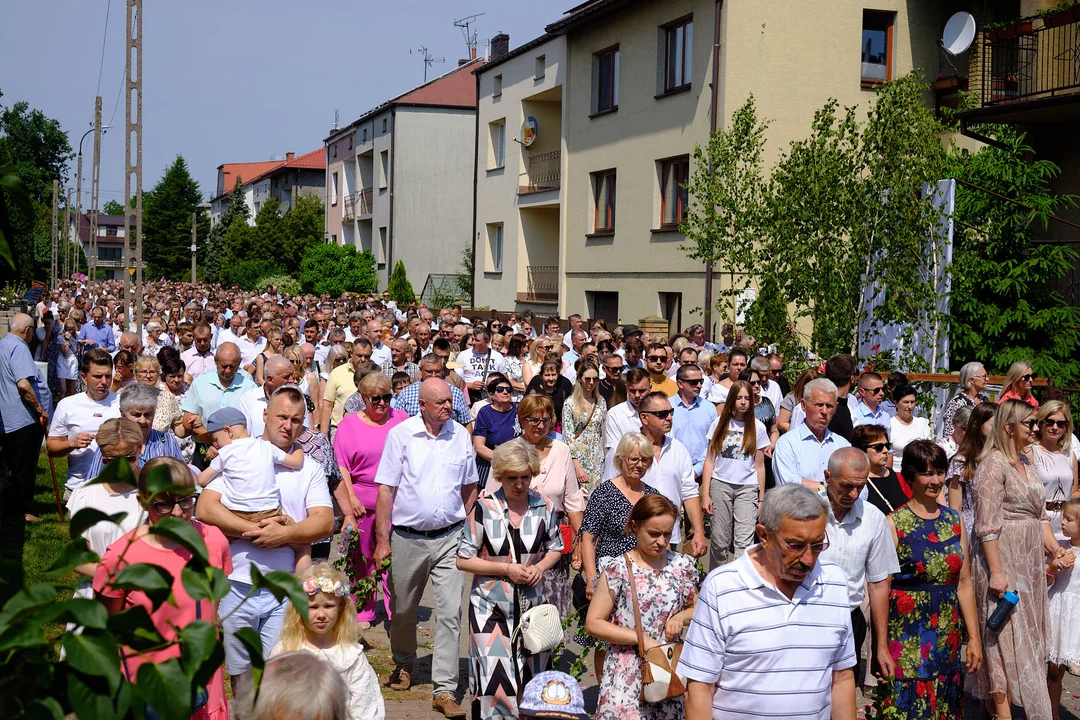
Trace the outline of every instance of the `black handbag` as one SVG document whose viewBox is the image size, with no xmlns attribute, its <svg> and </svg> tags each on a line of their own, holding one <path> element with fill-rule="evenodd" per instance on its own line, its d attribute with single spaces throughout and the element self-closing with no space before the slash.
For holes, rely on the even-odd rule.
<svg viewBox="0 0 1080 720">
<path fill-rule="evenodd" d="M 572 596 L 572 604 L 575 610 L 581 615 L 585 614 L 590 603 L 586 591 L 586 580 L 583 572 L 577 574 L 574 578 L 571 584 Z"/>
</svg>

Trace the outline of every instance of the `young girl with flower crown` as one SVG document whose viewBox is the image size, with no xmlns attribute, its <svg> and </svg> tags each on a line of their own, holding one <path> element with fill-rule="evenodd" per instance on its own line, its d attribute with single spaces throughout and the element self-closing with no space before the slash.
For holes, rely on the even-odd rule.
<svg viewBox="0 0 1080 720">
<path fill-rule="evenodd" d="M 288 608 L 279 641 L 271 653 L 271 657 L 290 651 L 310 652 L 331 664 L 341 675 L 349 691 L 349 720 L 382 720 L 385 716 L 385 709 L 377 678 L 360 645 L 355 606 L 348 593 L 347 578 L 343 573 L 323 562 L 297 572 L 297 576 L 309 597 L 308 621 L 304 620 L 291 604 Z"/>
</svg>

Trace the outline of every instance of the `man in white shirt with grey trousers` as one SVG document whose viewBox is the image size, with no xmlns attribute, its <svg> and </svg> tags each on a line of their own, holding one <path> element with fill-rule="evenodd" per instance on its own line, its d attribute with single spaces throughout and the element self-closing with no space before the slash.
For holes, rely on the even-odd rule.
<svg viewBox="0 0 1080 720">
<path fill-rule="evenodd" d="M 418 607 L 427 582 L 432 581 L 436 604 L 436 627 L 432 660 L 433 708 L 449 718 L 466 717 L 455 696 L 458 680 L 458 655 L 464 575 L 455 564 L 463 523 L 477 496 L 477 470 L 470 432 L 451 419 L 453 405 L 450 386 L 439 378 L 424 379 L 419 392 L 420 414 L 400 423 L 389 432 L 375 479 L 378 489 L 375 521 L 377 541 L 373 559 L 377 565 L 392 554 L 390 577 L 392 585 L 390 640 L 395 665 L 388 687 L 401 691 L 410 688 L 417 647 L 416 631 Z"/>
</svg>

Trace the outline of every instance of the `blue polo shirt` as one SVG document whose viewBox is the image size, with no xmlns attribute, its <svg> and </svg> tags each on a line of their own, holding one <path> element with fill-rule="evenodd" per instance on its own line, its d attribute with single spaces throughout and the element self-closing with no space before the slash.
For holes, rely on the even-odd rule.
<svg viewBox="0 0 1080 720">
<path fill-rule="evenodd" d="M 199 416 L 205 425 L 210 415 L 217 410 L 227 407 L 236 407 L 245 392 L 258 387 L 248 375 L 237 372 L 229 386 L 223 386 L 216 371 L 209 371 L 201 374 L 195 378 L 183 400 L 182 410 Z"/>
<path fill-rule="evenodd" d="M 99 329 L 94 322 L 90 322 L 84 325 L 78 337 L 79 340 L 90 340 L 95 343 L 94 347 L 100 347 L 112 352 L 116 350 L 116 346 L 113 329 L 108 325 L 104 323 Z"/>
<path fill-rule="evenodd" d="M 824 482 L 824 473 L 832 453 L 841 448 L 850 447 L 850 443 L 845 438 L 826 429 L 823 437 L 820 442 L 808 426 L 803 424 L 782 435 L 775 448 L 772 461 L 774 474 L 777 485 L 801 483 L 803 479 L 820 482 Z"/>
<path fill-rule="evenodd" d="M 712 423 L 717 417 L 716 406 L 698 396 L 691 405 L 687 405 L 679 393 L 669 397 L 674 411 L 671 435 L 686 447 L 692 459 L 695 475 L 700 476 L 703 470 L 703 464 L 709 442 L 708 431 Z"/>
<path fill-rule="evenodd" d="M 20 380 L 27 379 L 33 388 L 38 400 L 46 414 L 51 414 L 52 406 L 51 394 L 46 383 L 33 359 L 26 343 L 13 333 L 9 333 L 0 340 L 0 423 L 3 433 L 10 433 L 38 422 L 37 414 L 22 400 L 17 384 Z"/>
<path fill-rule="evenodd" d="M 871 410 L 860 398 L 852 408 L 852 420 L 853 426 L 866 425 L 882 425 L 888 430 L 890 426 L 890 416 L 885 408 L 884 403 L 880 403 L 876 412 Z"/>
</svg>

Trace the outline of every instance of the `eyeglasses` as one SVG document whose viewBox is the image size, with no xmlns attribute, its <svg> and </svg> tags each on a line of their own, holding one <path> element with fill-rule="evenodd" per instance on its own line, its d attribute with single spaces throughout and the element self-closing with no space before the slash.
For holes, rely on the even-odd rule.
<svg viewBox="0 0 1080 720">
<path fill-rule="evenodd" d="M 1069 423 L 1067 420 L 1057 420 L 1045 419 L 1039 423 L 1043 428 L 1047 428 L 1058 427 L 1064 429 L 1068 427 Z"/>
<path fill-rule="evenodd" d="M 675 410 L 671 409 L 665 409 L 667 410 L 645 411 L 640 411 L 641 413 L 646 414 L 653 415 L 659 419 L 664 420 L 672 416 Z"/>
<path fill-rule="evenodd" d="M 368 398 L 371 404 L 380 403 L 384 404 L 390 402 L 393 398 L 393 393 L 387 393 L 389 394 L 373 395 Z"/>
<path fill-rule="evenodd" d="M 500 385 L 492 388 L 492 393 L 510 393 L 512 390 L 511 386 L 507 385 Z"/>
<path fill-rule="evenodd" d="M 1031 420 L 1022 421 L 1018 424 L 1028 427 L 1029 431 L 1034 429 L 1040 423 L 1035 419 L 1029 419 Z"/>
<path fill-rule="evenodd" d="M 1034 376 L 1030 373 L 1023 375 L 1021 378 L 1023 381 L 1028 382 L 1032 381 L 1033 377 Z"/>
<path fill-rule="evenodd" d="M 176 500 L 158 501 L 154 501 L 151 503 L 156 511 L 160 514 L 165 515 L 172 513 L 174 507 L 178 505 L 182 510 L 187 511 L 195 507 L 197 498 L 193 494 Z"/>
<path fill-rule="evenodd" d="M 625 369 L 625 365 L 620 365 L 618 366 L 605 366 L 606 372 L 611 373 L 615 373 L 619 374 L 623 373 Z"/>
<path fill-rule="evenodd" d="M 886 451 L 891 450 L 891 442 L 881 442 L 877 443 L 867 444 L 867 449 L 872 449 L 878 452 Z"/>
<path fill-rule="evenodd" d="M 104 465 L 114 460 L 122 457 L 127 459 L 130 463 L 134 465 L 138 461 L 139 457 L 138 455 L 121 456 L 111 456 L 103 454 L 101 458 Z"/>
<path fill-rule="evenodd" d="M 646 356 L 646 360 L 650 362 L 665 362 L 667 358 L 663 355 L 654 355 L 652 356 Z"/>
<path fill-rule="evenodd" d="M 590 383 L 597 382 L 600 378 L 597 376 L 591 376 L 587 377 L 582 377 L 581 380 L 584 383 Z"/>
<path fill-rule="evenodd" d="M 814 555 L 819 554 L 828 548 L 830 545 L 828 537 L 822 541 L 810 543 L 804 542 L 788 542 L 776 535 L 777 542 L 789 552 L 799 555 L 804 554 L 808 548 Z"/>
<path fill-rule="evenodd" d="M 537 426 L 545 426 L 551 422 L 551 417 L 526 417 L 525 419 L 529 424 Z"/>
<path fill-rule="evenodd" d="M 678 382 L 683 382 L 689 385 L 694 386 L 698 386 L 703 384 L 704 380 L 702 378 L 693 379 L 681 380 Z"/>
<path fill-rule="evenodd" d="M 761 384 L 760 380 L 751 380 L 747 382 L 749 383 L 748 384 L 752 386 L 756 386 L 760 387 L 762 385 Z"/>
<path fill-rule="evenodd" d="M 875 388 L 870 388 L 866 387 L 862 388 L 865 392 L 874 395 L 884 394 L 885 390 L 883 386 Z"/>
</svg>

